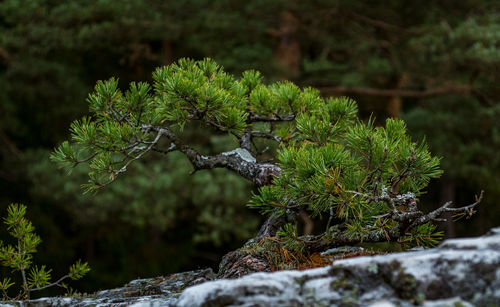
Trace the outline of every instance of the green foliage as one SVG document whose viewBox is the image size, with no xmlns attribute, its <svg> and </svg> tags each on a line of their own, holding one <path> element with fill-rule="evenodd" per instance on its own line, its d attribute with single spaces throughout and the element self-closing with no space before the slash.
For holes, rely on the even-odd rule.
<svg viewBox="0 0 500 307">
<path fill-rule="evenodd" d="M 261 125 L 256 132 L 267 133 L 267 129 L 280 129 L 279 134 L 271 137 L 282 137 L 286 139 L 304 137 L 315 138 L 311 121 L 315 120 L 324 123 L 330 120 L 338 122 L 325 137 L 332 137 L 346 127 L 346 122 L 340 119 L 346 116 L 351 116 L 355 110 L 353 103 L 340 99 L 332 100 L 325 104 L 317 91 L 310 88 L 303 90 L 288 82 L 280 82 L 270 86 L 261 85 L 259 74 L 253 71 L 245 72 L 238 81 L 223 71 L 221 67 L 211 60 L 195 61 L 184 59 L 177 63 L 157 69 L 153 75 L 155 81 L 152 90 L 145 82 L 140 85 L 139 91 L 135 83 L 131 83 L 130 90 L 124 94 L 118 89 L 116 78 L 97 83 L 94 93 L 90 94 L 88 99 L 93 120 L 86 117 L 71 124 L 72 143 L 63 142 L 54 152 L 50 159 L 70 167 L 83 162 L 88 162 L 92 170 L 89 174 L 89 183 L 84 186 L 86 192 L 92 192 L 114 181 L 117 176 L 126 171 L 129 165 L 151 150 L 167 152 L 181 148 L 169 147 L 165 149 L 158 149 L 159 134 L 153 134 L 149 126 L 165 126 L 181 134 L 185 125 L 195 121 L 201 121 L 209 128 L 240 137 L 245 129 L 250 127 L 261 118 L 269 117 L 277 121 L 296 118 L 299 124 L 297 131 L 292 131 L 294 125 Z"/>
<path fill-rule="evenodd" d="M 473 99 L 456 97 L 453 101 L 437 98 L 430 100 L 421 107 L 406 112 L 403 117 L 415 137 L 432 136 L 427 138 L 431 151 L 443 157 L 442 166 L 445 171 L 447 180 L 453 182 L 457 189 L 456 196 L 458 201 L 464 198 L 464 194 L 471 190 L 484 189 L 486 193 L 484 204 L 484 209 L 479 212 L 482 220 L 462 228 L 462 223 L 456 224 L 458 230 L 466 231 L 468 229 L 476 234 L 480 234 L 487 228 L 493 226 L 496 220 L 500 217 L 500 213 L 497 209 L 496 200 L 500 194 L 498 188 L 500 184 L 500 179 L 498 175 L 500 171 L 500 161 L 498 153 L 500 146 L 500 123 L 497 119 L 500 115 L 500 103 L 495 103 L 488 106 Z M 440 124 L 436 130 L 436 123 Z M 460 107 L 455 106 L 460 103 Z"/>
<path fill-rule="evenodd" d="M 414 144 L 406 134 L 404 123 L 400 120 L 387 120 L 386 126 L 374 128 L 371 123 L 356 122 L 354 116 L 342 118 L 344 129 L 335 129 L 339 122 L 327 118 L 319 123 L 315 117 L 305 122 L 311 129 L 306 135 L 302 134 L 306 142 L 295 142 L 278 150 L 278 157 L 282 171 L 281 176 L 275 180 L 272 186 L 263 187 L 250 203 L 252 207 L 260 209 L 265 213 L 278 212 L 284 215 L 287 210 L 299 207 L 307 209 L 313 216 L 333 213 L 330 217 L 344 221 L 349 235 L 362 238 L 364 233 L 386 231 L 396 225 L 396 221 L 373 218 L 385 214 L 394 206 L 406 205 L 408 199 L 422 194 L 430 179 L 438 177 L 442 172 L 439 168 L 439 159 L 430 155 L 424 142 Z M 300 131 L 299 120 L 296 128 Z M 388 199 L 394 197 L 393 203 Z M 322 134 L 324 138 L 317 137 Z"/>
<path fill-rule="evenodd" d="M 49 152 L 32 152 L 26 163 L 36 160 L 45 161 L 29 171 L 30 176 L 34 181 L 35 186 L 30 193 L 42 198 L 51 197 L 61 202 L 71 203 L 64 208 L 77 227 L 90 222 L 105 225 L 115 218 L 124 223 L 123 227 L 138 229 L 154 229 L 167 233 L 176 232 L 176 228 L 191 221 L 182 220 L 191 214 L 196 217 L 196 227 L 185 232 L 191 234 L 189 240 L 198 243 L 208 243 L 219 246 L 228 242 L 246 240 L 258 225 L 257 217 L 244 207 L 231 205 L 235 203 L 244 203 L 250 196 L 249 185 L 246 181 L 234 174 L 220 170 L 209 172 L 198 172 L 188 177 L 191 166 L 180 153 L 172 152 L 166 160 L 161 157 L 148 156 L 134 164 L 134 168 L 128 169 L 128 175 L 94 195 L 82 195 L 79 182 L 84 182 L 91 170 L 87 165 L 71 169 L 71 180 L 52 163 L 47 159 Z M 230 139 L 220 136 L 212 136 L 208 147 L 212 150 L 225 150 Z"/>
<path fill-rule="evenodd" d="M 71 124 L 72 141 L 62 143 L 51 156 L 52 160 L 71 167 L 86 162 L 90 166 L 89 183 L 83 186 L 87 192 L 97 190 L 111 183 L 133 163 L 152 150 L 167 153 L 177 150 L 186 155 L 196 168 L 228 167 L 229 162 L 215 162 L 230 155 L 228 151 L 216 157 L 202 156 L 180 139 L 185 126 L 196 122 L 216 132 L 231 135 L 242 144 L 248 139 L 264 138 L 278 142 L 277 155 L 281 172 L 271 185 L 262 187 L 249 204 L 265 213 L 285 214 L 292 209 L 304 209 L 314 217 L 329 214 L 329 219 L 341 220 L 347 236 L 363 241 L 370 233 L 392 233 L 399 228 L 405 211 L 410 210 L 431 179 L 440 176 L 439 159 L 431 156 L 424 141 L 415 144 L 407 134 L 404 122 L 396 119 L 387 119 L 385 127 L 374 127 L 372 120 L 365 123 L 358 119 L 356 102 L 346 98 L 322 98 L 317 90 L 311 88 L 301 89 L 288 81 L 265 85 L 256 71 L 246 71 L 238 81 L 210 59 L 199 61 L 183 59 L 177 63 L 157 69 L 153 75 L 154 83 L 151 89 L 147 83 L 131 83 L 129 92 L 122 94 L 114 77 L 104 82 L 99 81 L 88 100 L 92 115 Z M 244 149 L 251 159 L 259 158 L 259 148 L 255 145 Z M 294 233 L 288 228 L 284 228 L 283 235 Z M 232 170 L 245 175 L 236 165 Z M 401 214 L 401 218 L 394 218 L 393 214 Z M 214 161 L 206 166 L 204 161 Z M 163 136 L 167 143 L 160 143 Z"/>
<path fill-rule="evenodd" d="M 281 230 L 277 232 L 277 236 L 282 238 L 282 246 L 288 250 L 301 253 L 303 252 L 305 246 L 301 243 L 298 233 L 297 226 L 295 225 L 289 224 L 285 224 L 281 229 Z"/>
<path fill-rule="evenodd" d="M 443 236 L 443 231 L 436 231 L 436 225 L 429 223 L 425 223 L 427 224 L 420 225 L 416 227 L 408 234 L 402 240 L 403 245 L 408 246 L 406 245 L 412 246 L 416 245 L 417 246 L 434 246 L 439 243 Z"/>
<path fill-rule="evenodd" d="M 10 235 L 16 239 L 17 245 L 5 245 L 0 240 L 0 261 L 3 265 L 21 273 L 23 282 L 22 287 L 17 297 L 30 299 L 30 292 L 41 290 L 53 286 L 60 286 L 67 287 L 61 282 L 68 277 L 74 280 L 80 279 L 90 271 L 90 269 L 87 263 L 82 263 L 80 260 L 70 267 L 69 274 L 64 276 L 55 282 L 51 282 L 51 270 L 46 268 L 45 264 L 39 267 L 33 264 L 33 254 L 37 251 L 37 247 L 41 242 L 40 237 L 34 233 L 34 227 L 30 221 L 25 218 L 26 212 L 26 206 L 19 204 L 11 204 L 8 208 L 8 216 L 4 218 L 4 222 Z M 4 299 L 8 299 L 7 290 L 15 284 L 7 276 L 0 284 Z"/>
<path fill-rule="evenodd" d="M 46 150 L 28 151 L 18 168 L 29 166 L 26 171 L 30 184 L 27 193 L 39 201 L 41 205 L 33 206 L 33 213 L 43 218 L 37 222 L 44 233 L 44 254 L 40 254 L 38 260 L 53 268 L 56 276 L 57 263 L 72 264 L 72 260 L 82 257 L 92 265 L 93 271 L 77 284 L 80 291 L 89 292 L 122 284 L 138 276 L 153 276 L 159 272 L 177 272 L 199 265 L 212 265 L 216 260 L 214 255 L 221 256 L 228 249 L 236 249 L 253 235 L 260 222 L 258 213 L 242 206 L 251 195 L 249 183 L 235 174 L 219 169 L 208 172 L 199 172 L 188 176 L 191 166 L 182 154 L 172 151 L 166 160 L 163 155 L 149 155 L 138 161 L 128 170 L 127 174 L 95 195 L 81 193 L 80 183 L 87 181 L 89 165 L 81 165 L 73 170 L 70 177 L 49 160 L 50 151 Z M 202 132 L 196 134 L 191 127 L 186 127 L 185 132 L 202 144 L 206 152 L 216 152 L 228 150 L 232 139 L 219 135 L 208 136 Z M 59 224 L 60 219 L 67 221 L 63 225 Z M 59 269 L 57 275 L 66 273 Z M 56 262 L 51 254 L 58 256 Z M 204 253 L 209 248 L 210 254 Z"/>
<path fill-rule="evenodd" d="M 453 25 L 453 27 L 448 23 L 442 23 L 431 30 L 427 35 L 423 35 L 412 40 L 411 44 L 413 48 L 420 49 L 428 48 L 428 53 L 421 55 L 426 55 L 433 63 L 441 65 L 445 62 L 450 62 L 450 60 L 460 65 L 465 65 L 478 64 L 481 69 L 490 69 L 486 65 L 500 63 L 500 52 L 498 48 L 500 41 L 500 34 L 499 16 L 495 14 L 483 16 L 471 16 Z"/>
<path fill-rule="evenodd" d="M 272 80 L 283 77 L 283 69 L 277 62 L 276 49 L 282 38 L 298 40 L 301 71 L 293 80 L 301 85 L 364 87 L 378 89 L 426 90 L 454 84 L 472 85 L 474 90 L 428 100 L 402 96 L 406 122 L 414 138 L 418 140 L 425 134 L 433 153 L 443 157 L 442 167 L 449 178 L 455 182 L 457 202 L 467 201 L 479 187 L 486 189 L 486 206 L 480 210 L 481 221 L 473 225 L 475 218 L 456 231 L 459 236 L 481 234 L 499 221 L 498 199 L 498 134 L 495 127 L 499 77 L 498 56 L 498 0 L 438 1 L 430 3 L 391 1 L 372 3 L 349 1 L 258 1 L 194 0 L 170 2 L 156 0 L 46 1 L 5 0 L 0 2 L 0 172 L 0 196 L 5 204 L 21 199 L 36 205 L 43 230 L 50 230 L 44 241 L 53 248 L 40 257 L 55 259 L 51 254 L 60 255 L 58 244 L 92 247 L 83 251 L 98 250 L 99 242 L 91 238 L 106 236 L 117 256 L 96 258 L 107 271 L 117 270 L 108 277 L 101 271 L 95 280 L 86 279 L 90 290 L 122 283 L 137 275 L 130 267 L 152 272 L 162 270 L 179 271 L 180 266 L 145 268 L 144 264 L 158 263 L 150 254 L 133 257 L 135 250 L 121 247 L 119 238 L 133 234 L 147 249 L 150 227 L 176 234 L 176 218 L 203 221 L 189 226 L 203 242 L 225 243 L 250 236 L 255 219 L 241 231 L 236 227 L 247 213 L 237 206 L 245 199 L 249 189 L 242 183 L 223 189 L 227 181 L 236 182 L 235 176 L 226 179 L 227 172 L 201 173 L 185 177 L 190 167 L 179 157 L 171 157 L 165 162 L 148 160 L 127 171 L 129 176 L 95 198 L 78 195 L 78 184 L 86 181 L 81 174 L 89 172 L 84 168 L 76 169 L 71 177 L 64 178 L 47 162 L 40 150 L 50 150 L 67 135 L 67 127 L 72 119 L 83 116 L 87 110 L 85 97 L 97 80 L 117 76 L 123 84 L 133 80 L 148 79 L 150 70 L 184 56 L 199 58 L 210 56 L 234 74 L 255 67 Z M 355 96 L 363 119 L 374 111 L 380 121 L 385 117 L 383 108 L 389 98 L 360 94 Z M 420 203 L 431 211 L 439 201 L 439 191 L 442 183 L 433 183 Z M 290 12 L 297 20 L 297 33 L 281 33 L 280 12 Z M 186 138 L 196 143 L 203 152 L 213 153 L 199 133 L 194 138 L 186 126 Z M 288 125 L 277 125 L 274 133 L 285 139 L 291 135 Z M 262 159 L 272 158 L 276 146 L 256 140 L 257 145 L 271 148 Z M 187 259 L 198 253 L 179 247 Z M 176 255 L 161 264 L 177 264 L 180 258 Z M 64 225 L 55 222 L 61 215 L 72 222 Z M 115 258 L 130 259 L 120 263 L 121 269 L 115 268 Z M 167 191 L 183 189 L 190 187 L 186 193 L 171 193 Z M 209 195 L 206 207 L 199 195 Z M 9 139 L 20 152 L 10 150 Z M 143 193 L 131 193 L 130 185 Z M 73 256 L 69 253 L 66 258 L 68 266 Z M 224 210 L 217 209 L 217 203 L 224 204 Z M 182 243 L 192 246 L 188 238 Z M 268 123 L 260 130 L 267 131 Z"/>
</svg>

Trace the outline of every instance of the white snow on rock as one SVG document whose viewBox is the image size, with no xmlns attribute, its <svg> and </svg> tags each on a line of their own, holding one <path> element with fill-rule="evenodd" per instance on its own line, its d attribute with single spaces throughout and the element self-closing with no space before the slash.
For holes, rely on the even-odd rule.
<svg viewBox="0 0 500 307">
<path fill-rule="evenodd" d="M 466 249 L 474 249 L 478 250 L 491 249 L 500 249 L 500 242 L 498 239 L 500 232 L 495 233 L 497 234 L 486 237 L 474 238 L 467 238 L 453 239 L 447 240 L 440 245 L 441 248 Z"/>
<path fill-rule="evenodd" d="M 391 306 L 413 306 L 417 305 L 430 307 L 445 306 L 465 306 L 500 305 L 500 230 L 494 228 L 488 235 L 476 238 L 446 240 L 438 248 L 374 256 L 353 258 L 336 261 L 332 266 L 304 271 L 283 271 L 271 273 L 256 273 L 233 280 L 223 280 L 213 281 L 187 288 L 175 304 L 180 307 L 213 306 L 308 306 L 316 305 L 335 306 L 347 305 L 380 307 Z"/>
<path fill-rule="evenodd" d="M 368 307 L 398 307 L 395 304 L 389 301 L 385 300 L 380 300 L 382 301 L 378 301 L 369 305 Z"/>
<path fill-rule="evenodd" d="M 500 306 L 500 228 L 494 228 L 485 236 L 474 238 L 447 240 L 435 249 L 418 250 L 368 257 L 353 258 L 335 261 L 332 266 L 302 271 L 283 271 L 271 273 L 255 273 L 236 279 L 226 279 L 211 281 L 216 275 L 209 269 L 175 274 L 165 277 L 135 280 L 121 288 L 101 291 L 83 298 L 44 298 L 28 301 L 1 302 L 0 307 L 15 306 L 45 307 L 124 306 L 144 307 L 251 306 L 291 307 L 298 306 L 330 306 L 409 307 L 413 306 L 442 307 Z"/>
<path fill-rule="evenodd" d="M 251 153 L 247 150 L 242 148 L 237 148 L 231 151 L 222 153 L 222 155 L 227 156 L 229 156 L 235 154 L 245 161 L 251 163 L 255 163 L 256 161 L 255 157 L 253 157 Z"/>
</svg>

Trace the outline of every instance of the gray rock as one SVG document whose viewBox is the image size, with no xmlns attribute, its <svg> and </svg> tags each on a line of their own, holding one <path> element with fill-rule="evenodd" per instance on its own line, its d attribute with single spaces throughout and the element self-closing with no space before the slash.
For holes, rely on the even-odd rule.
<svg viewBox="0 0 500 307">
<path fill-rule="evenodd" d="M 413 306 L 418 305 L 430 307 L 445 306 L 500 306 L 500 229 L 493 229 L 484 237 L 447 240 L 436 248 L 368 257 L 361 257 L 335 261 L 333 266 L 303 271 L 284 271 L 272 273 L 256 273 L 234 280 L 218 280 L 187 288 L 174 305 L 181 307 L 208 306 L 390 306 Z"/>
<path fill-rule="evenodd" d="M 33 307 L 78 307 L 91 306 L 95 307 L 116 306 L 154 307 L 165 306 L 173 306 L 182 291 L 187 287 L 213 279 L 215 275 L 211 269 L 192 271 L 175 274 L 169 276 L 146 279 L 140 279 L 132 281 L 123 287 L 115 289 L 100 291 L 94 294 L 81 297 L 57 297 L 43 298 L 27 301 L 3 302 L 0 307 L 15 306 L 22 307 L 26 306 Z"/>
<path fill-rule="evenodd" d="M 0 307 L 13 306 L 123 306 L 146 307 L 171 306 L 186 307 L 207 306 L 336 306 L 407 307 L 411 306 L 440 307 L 500 306 L 500 228 L 495 228 L 483 237 L 447 240 L 435 249 L 419 250 L 368 257 L 362 257 L 338 260 L 332 266 L 302 271 L 283 271 L 271 273 L 256 273 L 236 279 L 224 279 L 211 281 L 214 277 L 212 270 L 192 271 L 159 278 L 134 280 L 122 288 L 97 292 L 91 296 L 83 298 L 44 298 L 27 302 L 3 302 Z M 334 255 L 341 250 L 331 250 L 329 254 Z"/>
</svg>

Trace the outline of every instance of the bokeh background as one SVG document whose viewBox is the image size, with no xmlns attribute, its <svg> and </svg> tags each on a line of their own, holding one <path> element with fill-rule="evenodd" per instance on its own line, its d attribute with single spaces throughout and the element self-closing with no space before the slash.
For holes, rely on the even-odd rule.
<svg viewBox="0 0 500 307">
<path fill-rule="evenodd" d="M 372 113 L 379 123 L 390 117 L 404 118 L 414 139 L 426 138 L 433 153 L 442 157 L 443 177 L 432 182 L 420 204 L 429 211 L 448 200 L 467 205 L 484 188 L 485 198 L 476 215 L 468 220 L 440 225 L 447 237 L 480 235 L 500 223 L 500 3 L 495 0 L 382 1 L 208 0 L 165 1 L 158 0 L 2 0 L 0 6 L 0 215 L 4 216 L 10 202 L 20 202 L 28 205 L 28 213 L 43 241 L 34 262 L 52 267 L 54 277 L 64 275 L 69 265 L 79 258 L 89 262 L 92 272 L 75 286 L 83 292 L 119 286 L 136 277 L 150 277 L 209 266 L 215 269 L 222 255 L 238 247 L 256 232 L 261 219 L 257 213 L 244 207 L 253 189 L 249 183 L 223 170 L 203 171 L 189 176 L 190 164 L 180 156 L 148 156 L 119 180 L 96 195 L 83 195 L 79 185 L 87 181 L 85 167 L 79 167 L 69 176 L 47 159 L 56 144 L 69 137 L 69 122 L 87 114 L 86 97 L 98 80 L 117 76 L 123 89 L 131 81 L 149 81 L 155 67 L 171 63 L 182 57 L 202 58 L 211 56 L 228 71 L 237 75 L 247 69 L 259 69 L 269 82 L 287 79 L 300 85 L 318 87 L 325 96 L 347 95 L 358 101 L 361 118 L 367 119 Z M 225 138 L 192 131 L 190 138 L 206 150 L 216 152 L 225 146 Z M 2 224 L 0 239 L 9 242 Z M 9 273 L 2 267 L 0 276 Z"/>
</svg>

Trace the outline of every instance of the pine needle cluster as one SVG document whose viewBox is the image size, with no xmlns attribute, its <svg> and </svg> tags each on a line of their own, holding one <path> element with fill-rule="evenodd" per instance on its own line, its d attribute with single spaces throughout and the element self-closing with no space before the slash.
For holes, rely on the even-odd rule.
<svg viewBox="0 0 500 307">
<path fill-rule="evenodd" d="M 69 273 L 54 282 L 51 281 L 51 269 L 47 269 L 45 265 L 37 266 L 33 264 L 33 254 L 37 251 L 37 247 L 41 242 L 40 237 L 35 233 L 35 229 L 31 222 L 26 219 L 26 206 L 19 204 L 11 204 L 8 208 L 8 213 L 6 218 L 4 218 L 4 222 L 10 235 L 15 239 L 16 245 L 5 244 L 0 241 L 0 263 L 9 268 L 14 272 L 20 272 L 22 279 L 22 283 L 21 288 L 16 297 L 22 299 L 29 299 L 32 292 L 42 290 L 50 287 L 57 286 L 64 288 L 69 292 L 73 291 L 64 281 L 67 279 L 78 280 L 88 273 L 90 269 L 87 263 L 83 263 L 79 260 L 69 268 Z M 11 278 L 5 277 L 0 282 L 0 288 L 4 299 L 9 299 L 8 292 L 9 288 L 15 285 Z"/>
<path fill-rule="evenodd" d="M 248 204 L 273 218 L 286 217 L 293 225 L 297 212 L 304 212 L 312 217 L 323 217 L 328 220 L 324 231 L 312 239 L 299 236 L 294 225 L 282 226 L 280 236 L 287 245 L 297 247 L 349 245 L 364 242 L 398 241 L 413 245 L 431 246 L 437 243 L 440 236 L 432 222 L 440 220 L 443 213 L 450 212 L 470 215 L 482 196 L 469 206 L 452 209 L 448 203 L 427 214 L 418 209 L 418 199 L 432 178 L 438 178 L 442 173 L 439 167 L 440 159 L 431 155 L 425 141 L 412 141 L 402 120 L 388 119 L 383 127 L 375 127 L 373 120 L 365 122 L 357 118 L 357 104 L 347 97 L 323 98 L 315 88 L 301 88 L 287 81 L 266 85 L 258 71 L 249 70 L 236 79 L 211 59 L 197 61 L 183 59 L 171 65 L 159 68 L 153 74 L 154 84 L 132 83 L 127 91 L 122 93 L 115 78 L 98 83 L 88 99 L 91 115 L 71 124 L 72 141 L 61 144 L 53 153 L 52 160 L 70 168 L 82 163 L 89 163 L 92 170 L 84 191 L 93 192 L 116 180 L 136 160 L 151 152 L 166 154 L 175 151 L 182 152 L 192 164 L 195 172 L 202 169 L 226 168 L 250 180 L 261 188 Z M 183 129 L 188 125 L 233 136 L 234 150 L 210 156 L 198 150 L 183 134 Z"/>
</svg>

